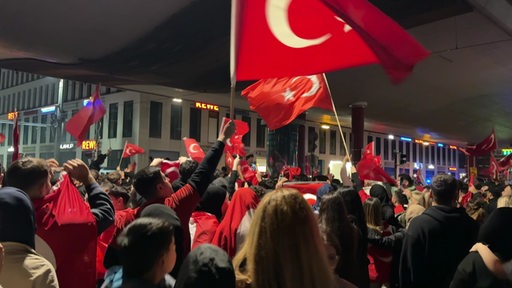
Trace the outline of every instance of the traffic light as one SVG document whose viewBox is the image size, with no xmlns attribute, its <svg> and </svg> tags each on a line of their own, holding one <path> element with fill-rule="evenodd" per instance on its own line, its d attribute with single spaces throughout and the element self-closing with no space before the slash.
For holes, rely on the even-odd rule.
<svg viewBox="0 0 512 288">
<path fill-rule="evenodd" d="M 317 132 L 316 131 L 311 129 L 308 134 L 308 153 L 314 153 L 317 147 L 316 141 L 317 141 L 319 136 Z"/>
</svg>

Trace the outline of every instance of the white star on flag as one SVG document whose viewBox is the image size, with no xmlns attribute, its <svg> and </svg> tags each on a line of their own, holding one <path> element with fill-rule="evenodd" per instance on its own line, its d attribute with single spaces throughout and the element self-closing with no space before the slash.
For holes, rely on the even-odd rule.
<svg viewBox="0 0 512 288">
<path fill-rule="evenodd" d="M 285 102 L 287 102 L 291 100 L 293 100 L 294 97 L 293 97 L 295 93 L 295 91 L 293 91 L 289 88 L 286 88 L 285 92 L 281 94 L 285 97 L 284 98 Z"/>
</svg>

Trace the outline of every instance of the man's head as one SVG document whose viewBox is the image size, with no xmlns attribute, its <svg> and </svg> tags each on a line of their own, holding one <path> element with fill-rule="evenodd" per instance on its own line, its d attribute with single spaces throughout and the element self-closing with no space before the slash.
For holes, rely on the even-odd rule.
<svg viewBox="0 0 512 288">
<path fill-rule="evenodd" d="M 107 177 L 108 181 L 115 185 L 121 185 L 122 183 L 121 175 L 118 171 L 114 171 L 109 173 L 108 172 Z"/>
<path fill-rule="evenodd" d="M 174 267 L 176 260 L 176 256 L 173 226 L 170 223 L 160 219 L 143 217 L 136 220 L 126 227 L 116 240 L 120 248 L 120 256 L 123 267 L 123 272 L 126 276 L 136 278 L 144 278 L 150 280 L 155 280 L 156 284 L 162 280 L 166 274 L 171 272 Z"/>
<path fill-rule="evenodd" d="M 136 173 L 134 177 L 134 187 L 137 193 L 147 200 L 170 196 L 173 192 L 172 187 L 168 180 L 165 176 L 161 171 L 159 167 L 149 166 L 141 170 Z"/>
<path fill-rule="evenodd" d="M 180 164 L 179 172 L 180 174 L 180 178 L 186 181 L 187 180 L 188 180 L 198 167 L 198 162 L 194 160 L 190 159 L 189 159 L 184 162 Z"/>
<path fill-rule="evenodd" d="M 128 206 L 128 202 L 130 198 L 130 196 L 127 190 L 120 186 L 115 186 L 107 192 L 111 200 L 115 210 L 117 211 L 126 209 Z"/>
<path fill-rule="evenodd" d="M 50 184 L 51 177 L 50 168 L 45 160 L 37 158 L 23 158 L 12 163 L 6 172 L 6 185 L 20 189 L 27 193 L 31 199 L 38 199 L 43 197 L 49 193 L 51 189 L 51 182 Z"/>
<path fill-rule="evenodd" d="M 253 154 L 249 154 L 246 156 L 246 160 L 249 165 L 253 164 L 254 162 L 254 156 Z"/>
<path fill-rule="evenodd" d="M 457 199 L 458 193 L 457 181 L 451 174 L 439 174 L 434 177 L 432 181 L 432 192 L 433 200 L 436 204 L 448 206 L 453 206 Z"/>
<path fill-rule="evenodd" d="M 400 174 L 399 177 L 400 181 L 400 185 L 402 188 L 406 188 L 410 187 L 414 185 L 414 181 L 412 179 L 410 175 L 406 174 Z"/>
</svg>

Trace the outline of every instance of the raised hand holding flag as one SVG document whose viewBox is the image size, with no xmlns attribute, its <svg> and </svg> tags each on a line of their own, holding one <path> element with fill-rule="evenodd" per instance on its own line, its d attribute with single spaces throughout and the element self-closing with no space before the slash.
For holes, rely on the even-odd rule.
<svg viewBox="0 0 512 288">
<path fill-rule="evenodd" d="M 249 131 L 249 127 L 247 123 L 243 121 L 239 120 L 232 120 L 234 122 L 236 129 L 234 134 L 226 141 L 225 150 L 226 151 L 232 154 L 237 154 L 245 157 L 245 149 L 244 145 L 242 141 L 243 136 Z M 231 119 L 227 118 L 223 118 L 222 123 L 221 132 L 227 124 L 231 121 Z"/>
<path fill-rule="evenodd" d="M 133 156 L 137 154 L 141 154 L 145 152 L 145 150 L 137 145 L 126 142 L 125 146 L 123 151 L 122 158 L 127 158 Z"/>
</svg>

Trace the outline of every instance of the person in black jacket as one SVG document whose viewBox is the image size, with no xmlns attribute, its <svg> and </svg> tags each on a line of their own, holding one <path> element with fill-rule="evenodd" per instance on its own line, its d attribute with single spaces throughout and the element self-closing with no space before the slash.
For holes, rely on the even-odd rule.
<svg viewBox="0 0 512 288">
<path fill-rule="evenodd" d="M 378 198 L 381 203 L 382 219 L 389 225 L 393 226 L 397 229 L 402 228 L 395 216 L 393 203 L 392 204 L 385 187 L 380 184 L 373 184 L 370 189 L 370 196 L 373 198 Z"/>
<path fill-rule="evenodd" d="M 406 288 L 411 287 L 449 287 L 451 281 L 458 265 L 476 241 L 478 230 L 478 223 L 468 216 L 463 208 L 456 208 L 457 192 L 457 183 L 454 177 L 448 174 L 439 174 L 434 177 L 432 184 L 433 205 L 422 214 L 414 218 L 408 227 L 404 241 L 400 263 L 400 287 Z"/>
</svg>

